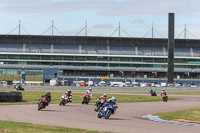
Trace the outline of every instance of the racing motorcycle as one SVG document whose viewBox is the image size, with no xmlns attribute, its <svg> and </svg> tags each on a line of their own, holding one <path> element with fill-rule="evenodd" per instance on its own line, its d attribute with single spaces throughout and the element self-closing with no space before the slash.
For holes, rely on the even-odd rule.
<svg viewBox="0 0 200 133">
<path fill-rule="evenodd" d="M 168 100 L 168 95 L 167 97 L 165 93 L 162 93 L 161 96 L 163 100 L 163 102 L 167 102 Z"/>
<path fill-rule="evenodd" d="M 106 101 L 106 99 L 104 97 L 102 98 L 101 99 L 96 101 L 95 107 L 94 111 L 98 112 L 103 105 Z"/>
<path fill-rule="evenodd" d="M 88 104 L 90 101 L 90 95 L 88 94 L 83 94 L 83 97 L 82 104 L 85 104 L 83 103 Z"/>
<path fill-rule="evenodd" d="M 112 115 L 110 114 L 114 114 L 114 113 L 118 107 L 118 106 L 111 104 L 113 103 L 108 104 L 104 103 L 106 104 L 105 108 L 104 106 L 103 109 L 100 110 L 97 116 L 99 118 L 105 117 L 103 118 L 107 119 Z"/>
<path fill-rule="evenodd" d="M 72 96 L 69 97 L 65 95 L 62 95 L 61 100 L 59 104 L 61 107 L 61 105 L 65 106 L 68 102 L 72 102 L 71 97 Z"/>
<path fill-rule="evenodd" d="M 43 98 L 39 99 L 38 106 L 38 110 L 40 110 L 46 107 L 47 105 L 48 107 L 48 101 L 45 97 L 41 97 Z"/>
<path fill-rule="evenodd" d="M 150 92 L 151 96 L 157 96 L 156 91 L 155 91 L 151 89 Z"/>
</svg>

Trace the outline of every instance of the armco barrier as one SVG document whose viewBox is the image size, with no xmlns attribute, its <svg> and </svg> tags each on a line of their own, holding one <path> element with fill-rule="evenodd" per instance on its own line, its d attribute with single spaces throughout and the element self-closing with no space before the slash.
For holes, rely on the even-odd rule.
<svg viewBox="0 0 200 133">
<path fill-rule="evenodd" d="M 15 92 L 4 91 L 0 92 L 0 102 L 21 102 L 22 100 L 22 93 L 20 92 Z"/>
</svg>

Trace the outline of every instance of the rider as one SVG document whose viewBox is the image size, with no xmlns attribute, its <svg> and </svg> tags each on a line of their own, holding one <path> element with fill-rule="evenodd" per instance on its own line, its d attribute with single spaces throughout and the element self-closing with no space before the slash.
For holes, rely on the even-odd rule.
<svg viewBox="0 0 200 133">
<path fill-rule="evenodd" d="M 149 92 L 150 92 L 151 95 L 153 92 L 152 88 Z"/>
<path fill-rule="evenodd" d="M 41 97 L 41 98 L 45 98 L 47 101 L 47 107 L 48 105 L 51 101 L 51 94 L 52 93 L 48 92 L 42 96 Z"/>
<path fill-rule="evenodd" d="M 152 95 L 156 95 L 156 92 L 152 89 L 150 89 L 150 94 Z"/>
<path fill-rule="evenodd" d="M 70 101 L 71 103 L 72 101 L 72 93 L 70 89 L 68 89 L 68 91 L 63 94 L 62 97 L 66 98 L 64 99 L 67 100 L 67 96 L 68 98 Z"/>
<path fill-rule="evenodd" d="M 161 97 L 163 93 L 164 94 L 165 94 L 167 98 L 168 95 L 166 90 L 164 88 L 161 92 Z"/>
<path fill-rule="evenodd" d="M 116 105 L 116 97 L 114 96 L 110 99 L 104 104 L 103 105 L 100 110 L 104 108 L 106 106 L 110 104 L 115 105 Z"/>
<path fill-rule="evenodd" d="M 105 92 L 99 99 L 99 102 L 102 98 L 105 102 L 106 101 L 107 95 Z"/>
<path fill-rule="evenodd" d="M 86 91 L 90 96 L 90 100 L 92 100 L 92 88 L 90 88 Z"/>
</svg>

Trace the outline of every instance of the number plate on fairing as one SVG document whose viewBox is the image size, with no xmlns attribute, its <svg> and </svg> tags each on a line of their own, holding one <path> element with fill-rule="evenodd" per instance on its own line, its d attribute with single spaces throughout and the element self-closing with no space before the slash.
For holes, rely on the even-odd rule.
<svg viewBox="0 0 200 133">
<path fill-rule="evenodd" d="M 107 111 L 107 107 L 106 108 L 105 106 L 104 111 Z"/>
</svg>

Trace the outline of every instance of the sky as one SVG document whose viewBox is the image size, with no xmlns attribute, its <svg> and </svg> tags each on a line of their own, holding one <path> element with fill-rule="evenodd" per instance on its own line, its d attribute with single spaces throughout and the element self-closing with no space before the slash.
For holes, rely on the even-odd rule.
<svg viewBox="0 0 200 133">
<path fill-rule="evenodd" d="M 75 35 L 85 35 L 85 29 L 83 29 L 87 23 L 87 36 L 119 36 L 119 24 L 120 26 L 120 36 L 129 37 L 152 37 L 151 29 L 153 24 L 154 33 L 154 37 L 159 38 L 163 37 L 167 38 L 168 34 L 168 13 L 175 13 L 175 38 L 183 38 L 185 26 L 186 24 L 186 37 L 190 39 L 196 39 L 200 38 L 200 7 L 199 9 L 200 1 L 198 0 L 0 0 L 0 12 L 1 16 L 0 27 L 0 34 L 18 34 L 19 30 L 18 31 L 19 19 L 21 27 L 20 34 L 41 35 L 52 35 L 52 30 L 50 29 L 53 20 L 54 29 L 53 32 L 54 35 L 64 35 L 68 36 Z"/>
</svg>

